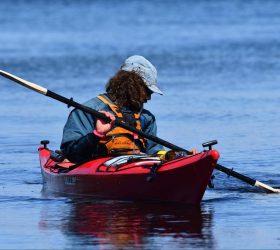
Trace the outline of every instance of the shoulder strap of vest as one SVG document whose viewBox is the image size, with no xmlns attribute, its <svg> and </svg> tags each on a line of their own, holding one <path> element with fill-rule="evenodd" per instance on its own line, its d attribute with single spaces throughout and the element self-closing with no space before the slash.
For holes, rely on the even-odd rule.
<svg viewBox="0 0 280 250">
<path fill-rule="evenodd" d="M 134 113 L 134 117 L 138 120 L 140 117 L 141 113 L 139 111 L 138 113 Z"/>
<path fill-rule="evenodd" d="M 119 111 L 119 107 L 114 103 L 107 98 L 103 95 L 100 95 L 96 97 L 104 103 L 108 105 L 111 109 L 117 116 L 117 117 L 122 118 L 123 116 L 121 112 Z M 140 117 L 141 113 L 139 111 L 138 113 L 134 113 L 134 117 L 138 120 Z"/>
<path fill-rule="evenodd" d="M 108 105 L 111 109 L 117 116 L 118 117 L 120 118 L 124 116 L 122 114 L 120 111 L 119 113 L 119 109 L 117 105 L 112 102 L 102 95 L 100 95 L 96 97 L 104 103 Z"/>
</svg>

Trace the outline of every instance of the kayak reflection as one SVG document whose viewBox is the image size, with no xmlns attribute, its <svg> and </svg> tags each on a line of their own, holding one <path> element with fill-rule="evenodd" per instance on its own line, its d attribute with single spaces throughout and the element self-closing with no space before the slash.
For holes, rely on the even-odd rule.
<svg viewBox="0 0 280 250">
<path fill-rule="evenodd" d="M 88 245 L 101 245 L 109 247 L 111 249 L 129 247 L 143 247 L 160 246 L 164 243 L 165 247 L 169 244 L 174 248 L 178 244 L 177 248 L 193 246 L 201 248 L 208 248 L 213 246 L 212 228 L 212 212 L 200 207 L 191 207 L 184 205 L 177 204 L 143 203 L 112 201 L 82 201 L 72 200 L 70 211 L 67 213 L 67 217 L 62 219 L 62 233 L 71 238 L 73 243 L 76 247 Z"/>
</svg>

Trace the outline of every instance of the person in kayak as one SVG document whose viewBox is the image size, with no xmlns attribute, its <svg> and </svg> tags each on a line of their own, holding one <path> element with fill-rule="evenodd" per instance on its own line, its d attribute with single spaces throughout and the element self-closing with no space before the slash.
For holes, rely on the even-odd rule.
<svg viewBox="0 0 280 250">
<path fill-rule="evenodd" d="M 166 152 L 162 146 L 150 140 L 146 140 L 131 132 L 120 127 L 114 126 L 115 117 L 136 128 L 148 134 L 156 136 L 157 132 L 157 128 L 155 116 L 150 112 L 143 108 L 144 104 L 151 99 L 151 94 L 156 93 L 162 95 L 162 91 L 157 87 L 157 71 L 153 64 L 145 58 L 136 54 L 126 59 L 118 72 L 109 81 L 106 85 L 106 93 L 98 96 L 86 102 L 85 105 L 101 112 L 112 120 L 108 123 L 80 110 L 74 109 L 70 114 L 64 127 L 61 145 L 61 149 L 64 155 L 72 162 L 79 162 L 86 161 L 98 155 L 107 155 L 134 154 L 145 153 L 151 155 L 158 155 L 162 157 Z"/>
</svg>

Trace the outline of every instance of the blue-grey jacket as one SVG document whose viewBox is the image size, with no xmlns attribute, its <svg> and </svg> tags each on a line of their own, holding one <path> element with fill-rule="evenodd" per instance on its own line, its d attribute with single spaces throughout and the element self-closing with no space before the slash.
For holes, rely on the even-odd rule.
<svg viewBox="0 0 280 250">
<path fill-rule="evenodd" d="M 61 149 L 64 155 L 70 160 L 74 162 L 80 162 L 88 160 L 95 156 L 99 155 L 102 150 L 101 146 L 99 143 L 100 138 L 93 134 L 93 131 L 95 127 L 96 119 L 95 117 L 78 109 L 74 109 L 70 114 L 66 123 L 64 127 L 62 140 L 61 145 Z M 155 118 L 153 114 L 147 110 L 143 109 L 140 117 L 142 132 L 156 136 L 157 130 L 156 122 Z M 113 113 L 109 106 L 97 98 L 94 98 L 84 103 L 84 105 L 96 110 L 101 111 L 99 110 L 109 111 Z M 147 140 L 146 149 L 145 153 L 149 154 L 153 154 L 163 149 L 164 147 L 152 141 Z"/>
</svg>

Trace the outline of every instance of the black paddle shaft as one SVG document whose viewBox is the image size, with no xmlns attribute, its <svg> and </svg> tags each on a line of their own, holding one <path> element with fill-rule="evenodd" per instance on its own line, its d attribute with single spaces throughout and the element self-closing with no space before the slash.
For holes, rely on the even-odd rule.
<svg viewBox="0 0 280 250">
<path fill-rule="evenodd" d="M 227 175 L 232 176 L 245 182 L 253 186 L 255 186 L 256 182 L 257 181 L 251 178 L 241 174 L 237 172 L 232 169 L 227 168 L 219 164 L 217 164 L 215 168 L 220 171 L 226 173 Z"/>
</svg>

